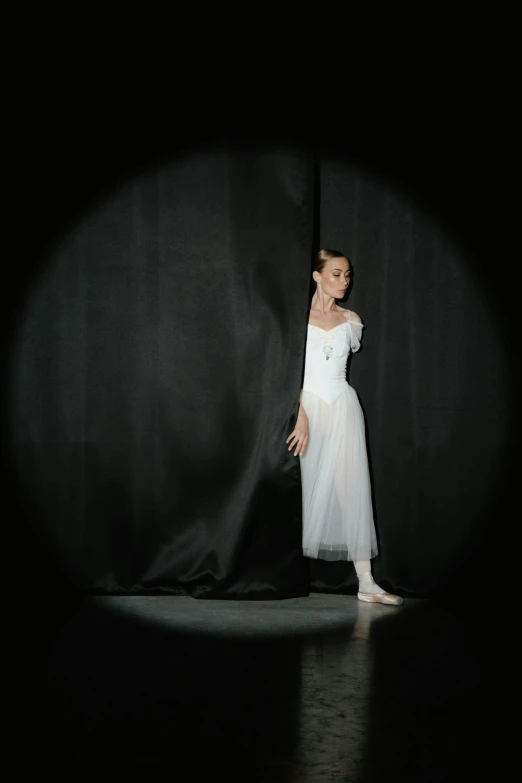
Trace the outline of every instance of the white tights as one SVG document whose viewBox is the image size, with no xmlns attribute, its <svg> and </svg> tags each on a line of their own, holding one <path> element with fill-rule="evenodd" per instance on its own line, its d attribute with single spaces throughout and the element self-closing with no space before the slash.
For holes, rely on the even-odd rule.
<svg viewBox="0 0 522 783">
<path fill-rule="evenodd" d="M 377 593 L 386 592 L 380 586 L 376 584 L 372 576 L 371 569 L 371 563 L 369 559 L 364 561 L 356 561 L 354 564 L 359 583 L 359 592 L 370 593 Z"/>
</svg>

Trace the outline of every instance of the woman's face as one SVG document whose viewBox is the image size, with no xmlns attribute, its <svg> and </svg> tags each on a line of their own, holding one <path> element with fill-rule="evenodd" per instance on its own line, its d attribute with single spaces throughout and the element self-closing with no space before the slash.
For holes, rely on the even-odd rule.
<svg viewBox="0 0 522 783">
<path fill-rule="evenodd" d="M 315 272 L 313 274 L 314 279 L 325 295 L 331 296 L 337 299 L 343 298 L 350 282 L 350 266 L 348 261 L 345 257 L 328 259 L 321 273 Z"/>
</svg>

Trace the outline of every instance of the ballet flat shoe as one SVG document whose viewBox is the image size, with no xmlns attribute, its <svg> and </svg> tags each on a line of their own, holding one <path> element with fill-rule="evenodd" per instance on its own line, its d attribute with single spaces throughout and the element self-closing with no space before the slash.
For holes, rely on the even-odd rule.
<svg viewBox="0 0 522 783">
<path fill-rule="evenodd" d="M 357 595 L 358 599 L 362 601 L 380 603 L 390 605 L 402 605 L 404 602 L 403 598 L 399 596 L 385 592 L 375 593 L 368 593 L 358 592 Z"/>
</svg>

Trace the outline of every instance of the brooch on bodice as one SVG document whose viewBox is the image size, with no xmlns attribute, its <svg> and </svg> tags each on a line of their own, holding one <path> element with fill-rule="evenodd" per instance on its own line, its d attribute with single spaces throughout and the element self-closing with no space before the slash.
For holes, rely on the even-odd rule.
<svg viewBox="0 0 522 783">
<path fill-rule="evenodd" d="M 329 360 L 333 352 L 333 345 L 334 335 L 335 329 L 330 331 L 324 339 L 323 341 L 322 348 L 323 352 L 326 356 L 326 360 Z"/>
</svg>

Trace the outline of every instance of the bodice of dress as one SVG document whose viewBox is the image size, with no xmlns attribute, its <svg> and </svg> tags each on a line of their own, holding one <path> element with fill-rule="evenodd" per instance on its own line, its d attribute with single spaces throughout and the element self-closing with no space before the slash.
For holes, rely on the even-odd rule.
<svg viewBox="0 0 522 783">
<path fill-rule="evenodd" d="M 328 331 L 319 328 L 308 324 L 308 335 L 306 347 L 303 390 L 311 391 L 330 405 L 346 384 L 346 367 L 349 353 L 357 351 L 360 346 L 363 324 L 355 321 L 347 321 Z"/>
</svg>

